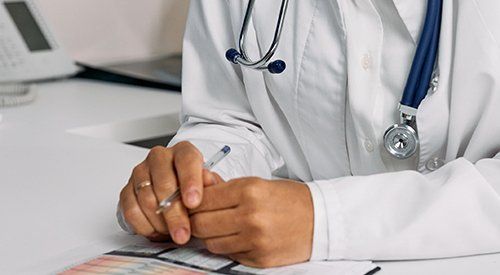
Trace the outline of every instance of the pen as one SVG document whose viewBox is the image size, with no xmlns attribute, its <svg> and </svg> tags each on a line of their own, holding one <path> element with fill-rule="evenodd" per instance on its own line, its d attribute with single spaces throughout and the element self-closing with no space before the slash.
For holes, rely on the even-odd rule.
<svg viewBox="0 0 500 275">
<path fill-rule="evenodd" d="M 229 146 L 225 145 L 225 146 L 209 159 L 203 165 L 204 168 L 209 170 L 211 169 L 224 158 L 229 154 L 231 150 Z M 159 203 L 159 206 L 156 211 L 156 214 L 159 214 L 163 212 L 169 208 L 172 204 L 174 200 L 178 198 L 180 195 L 180 189 L 178 188 L 174 193 Z"/>
</svg>

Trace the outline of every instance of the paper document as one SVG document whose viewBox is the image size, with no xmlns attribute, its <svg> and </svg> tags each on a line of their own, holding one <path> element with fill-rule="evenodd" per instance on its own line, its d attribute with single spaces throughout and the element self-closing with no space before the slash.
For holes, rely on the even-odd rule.
<svg viewBox="0 0 500 275">
<path fill-rule="evenodd" d="M 380 269 L 371 262 L 367 261 L 356 262 L 352 261 L 310 262 L 283 267 L 264 269 L 260 269 L 243 266 L 227 258 L 212 254 L 195 243 L 184 247 L 179 247 L 172 243 L 158 243 L 140 242 L 140 243 L 124 247 L 67 268 L 59 274 L 171 274 L 187 275 L 192 274 L 246 274 L 250 275 L 257 274 L 277 274 L 281 275 L 302 274 L 362 275 L 374 273 Z"/>
</svg>

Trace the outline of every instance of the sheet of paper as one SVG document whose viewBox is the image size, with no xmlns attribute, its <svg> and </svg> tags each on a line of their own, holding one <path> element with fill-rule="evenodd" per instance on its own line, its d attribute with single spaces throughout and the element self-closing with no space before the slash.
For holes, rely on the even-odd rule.
<svg viewBox="0 0 500 275">
<path fill-rule="evenodd" d="M 26 261 L 25 267 L 23 269 L 15 271 L 15 274 L 30 274 L 51 275 L 56 273 L 64 267 L 89 260 L 95 258 L 95 257 L 123 246 L 139 243 L 145 243 L 143 238 L 139 236 L 132 236 L 120 231 L 92 241 L 76 247 L 71 248 L 55 256 L 46 258 L 41 261 Z"/>
<path fill-rule="evenodd" d="M 168 274 L 191 275 L 198 275 L 207 274 L 207 272 L 192 270 L 185 267 L 165 263 L 154 259 L 146 258 L 108 255 L 103 255 L 96 258 L 73 267 L 60 273 L 61 275 L 82 274 L 135 274 L 139 275 L 148 274 Z"/>
<path fill-rule="evenodd" d="M 179 247 L 171 243 L 158 243 L 140 242 L 133 245 L 129 245 L 67 268 L 61 271 L 60 274 L 175 274 L 246 274 L 250 275 L 259 274 L 277 274 L 281 275 L 304 274 L 361 275 L 376 271 L 378 267 L 369 261 L 356 262 L 352 261 L 311 262 L 283 267 L 266 269 L 260 269 L 243 266 L 227 258 L 211 254 L 196 242 L 184 247 Z"/>
</svg>

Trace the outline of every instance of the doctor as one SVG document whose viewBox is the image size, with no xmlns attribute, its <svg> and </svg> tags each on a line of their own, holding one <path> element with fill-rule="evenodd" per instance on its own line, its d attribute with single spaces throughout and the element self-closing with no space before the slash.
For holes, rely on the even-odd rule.
<svg viewBox="0 0 500 275">
<path fill-rule="evenodd" d="M 430 83 L 417 106 L 401 107 L 403 93 L 409 82 L 428 14 L 426 1 L 398 0 L 324 0 L 290 1 L 279 45 L 273 59 L 285 60 L 287 67 L 280 75 L 233 64 L 223 57 L 227 49 L 237 47 L 248 1 L 210 1 L 192 0 L 184 43 L 183 100 L 182 127 L 168 148 L 155 148 L 134 170 L 120 197 L 120 206 L 126 221 L 135 232 L 154 240 L 163 240 L 168 234 L 176 243 L 185 244 L 192 236 L 202 239 L 211 252 L 228 256 L 247 265 L 265 267 L 289 264 L 310 260 L 388 260 L 437 258 L 500 252 L 500 27 L 500 2 L 495 0 L 444 0 L 442 6 L 438 54 L 432 61 Z M 255 59 L 266 53 L 272 41 L 281 1 L 256 1 L 247 30 L 245 45 L 249 58 Z M 387 148 L 387 127 L 401 122 L 416 132 L 419 138 L 412 141 L 411 132 L 393 139 L 393 149 L 410 148 L 413 141 L 416 151 L 402 156 Z M 202 169 L 203 160 L 226 144 L 232 147 L 232 153 L 211 172 Z M 154 213 L 158 202 L 173 193 L 179 185 L 183 198 L 161 216 Z"/>
</svg>

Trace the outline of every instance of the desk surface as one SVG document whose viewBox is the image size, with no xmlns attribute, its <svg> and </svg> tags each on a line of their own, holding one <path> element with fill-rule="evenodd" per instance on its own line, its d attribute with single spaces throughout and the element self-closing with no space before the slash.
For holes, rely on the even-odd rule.
<svg viewBox="0 0 500 275">
<path fill-rule="evenodd" d="M 154 90 L 134 88 L 124 86 L 72 80 L 37 86 L 38 98 L 32 105 L 0 110 L 4 118 L 0 123 L 0 169 L 1 173 L 0 212 L 1 227 L 0 244 L 0 274 L 16 274 L 35 270 L 39 273 L 47 273 L 79 260 L 115 249 L 135 239 L 121 232 L 115 221 L 115 209 L 119 192 L 127 180 L 132 167 L 144 158 L 147 150 L 127 145 L 121 142 L 170 134 L 178 128 L 177 115 L 180 109 L 180 95 L 176 93 L 159 92 Z M 406 274 L 496 274 L 500 268 L 500 254 L 464 258 L 427 261 L 389 262 L 379 263 L 383 269 L 380 275 Z"/>
<path fill-rule="evenodd" d="M 38 97 L 33 104 L 14 108 L 0 109 L 4 119 L 0 122 L 0 169 L 1 173 L 0 212 L 1 227 L 0 244 L 0 274 L 16 274 L 28 267 L 62 255 L 77 248 L 107 239 L 109 235 L 120 231 L 114 217 L 119 191 L 126 182 L 133 166 L 144 158 L 147 150 L 127 145 L 120 142 L 175 133 L 178 126 L 177 119 L 180 108 L 180 94 L 83 81 L 66 81 L 36 86 Z M 133 131 L 123 131 L 123 128 L 133 128 Z"/>
</svg>

